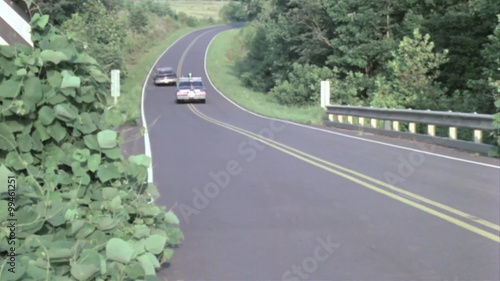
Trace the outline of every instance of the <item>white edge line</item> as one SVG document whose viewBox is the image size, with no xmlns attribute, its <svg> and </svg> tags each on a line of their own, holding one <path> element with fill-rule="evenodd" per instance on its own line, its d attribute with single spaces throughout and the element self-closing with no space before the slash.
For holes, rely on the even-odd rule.
<svg viewBox="0 0 500 281">
<path fill-rule="evenodd" d="M 416 149 L 406 147 L 362 138 L 340 133 L 327 130 L 289 121 L 276 118 L 267 117 L 256 113 L 246 109 L 230 99 L 223 94 L 214 84 L 210 78 L 206 67 L 207 61 L 208 51 L 212 43 L 218 35 L 213 37 L 207 46 L 205 52 L 204 63 L 204 67 L 205 73 L 210 83 L 217 92 L 223 97 L 231 103 L 240 109 L 251 114 L 264 119 L 278 121 L 289 124 L 297 126 L 340 136 L 353 139 L 377 144 L 409 151 L 417 152 L 437 157 L 473 164 L 498 169 L 500 169 L 500 166 L 479 162 L 444 155 Z"/>
<path fill-rule="evenodd" d="M 191 34 L 198 31 L 217 27 L 226 26 L 224 25 L 216 25 L 195 30 L 184 35 L 180 37 L 167 47 L 161 55 L 157 59 L 153 64 L 150 69 L 143 84 L 143 87 L 141 97 L 141 114 L 142 124 L 144 131 L 145 155 L 149 157 L 151 162 L 148 168 L 148 183 L 154 183 L 153 168 L 153 162 L 152 153 L 149 135 L 147 123 L 145 115 L 144 103 L 146 92 L 146 87 L 149 80 L 151 74 L 153 70 L 159 61 L 171 47 L 175 45 L 177 42 Z"/>
</svg>

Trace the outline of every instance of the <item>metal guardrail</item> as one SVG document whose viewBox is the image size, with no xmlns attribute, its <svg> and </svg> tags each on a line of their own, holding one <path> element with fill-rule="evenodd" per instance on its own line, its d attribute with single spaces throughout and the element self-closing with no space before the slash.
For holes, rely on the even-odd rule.
<svg viewBox="0 0 500 281">
<path fill-rule="evenodd" d="M 468 113 L 422 110 L 400 109 L 387 109 L 368 107 L 334 105 L 326 105 L 326 114 L 328 118 L 327 125 L 345 128 L 352 128 L 390 132 L 390 135 L 400 137 L 406 134 L 417 135 L 416 124 L 422 124 L 427 126 L 427 137 L 436 138 L 436 126 L 443 126 L 448 128 L 448 146 L 467 149 L 476 151 L 485 152 L 490 146 L 482 143 L 484 131 L 491 131 L 495 129 L 493 126 L 493 115 L 472 113 Z M 473 129 L 473 140 L 467 141 L 472 145 L 464 145 L 462 140 L 457 140 L 457 128 Z M 408 122 L 408 132 L 401 132 L 400 122 Z M 384 128 L 378 128 L 382 120 Z M 455 145 L 460 142 L 459 146 Z"/>
</svg>

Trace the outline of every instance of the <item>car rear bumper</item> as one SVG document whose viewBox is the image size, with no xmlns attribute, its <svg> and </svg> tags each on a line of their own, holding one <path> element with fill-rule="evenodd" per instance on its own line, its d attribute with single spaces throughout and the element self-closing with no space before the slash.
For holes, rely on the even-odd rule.
<svg viewBox="0 0 500 281">
<path fill-rule="evenodd" d="M 184 100 L 182 101 L 191 100 L 205 100 L 206 96 L 207 95 L 197 95 L 193 96 L 183 95 L 177 95 L 177 100 Z"/>
<path fill-rule="evenodd" d="M 177 82 L 177 80 L 175 79 L 163 79 L 161 80 L 156 80 L 153 82 L 157 85 L 162 85 L 173 84 Z"/>
</svg>

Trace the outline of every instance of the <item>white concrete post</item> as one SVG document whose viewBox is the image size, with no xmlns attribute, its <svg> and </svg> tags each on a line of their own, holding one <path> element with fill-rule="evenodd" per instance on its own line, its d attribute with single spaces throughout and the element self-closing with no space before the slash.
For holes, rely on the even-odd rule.
<svg viewBox="0 0 500 281">
<path fill-rule="evenodd" d="M 117 104 L 117 100 L 120 95 L 120 70 L 113 69 L 112 71 L 111 69 L 111 95 L 114 99 L 114 103 L 115 105 Z"/>
<path fill-rule="evenodd" d="M 321 106 L 322 108 L 326 108 L 326 106 L 330 105 L 330 82 L 328 81 L 321 81 L 321 98 L 320 96 L 321 102 Z"/>
</svg>

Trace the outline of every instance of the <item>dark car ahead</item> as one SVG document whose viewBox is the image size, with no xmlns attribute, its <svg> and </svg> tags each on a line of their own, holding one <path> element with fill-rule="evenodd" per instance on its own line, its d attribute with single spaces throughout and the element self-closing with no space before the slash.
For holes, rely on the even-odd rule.
<svg viewBox="0 0 500 281">
<path fill-rule="evenodd" d="M 177 76 L 172 67 L 161 67 L 157 68 L 155 73 L 154 80 L 154 84 L 157 85 L 169 85 L 171 84 L 176 85 L 177 83 Z"/>
</svg>

